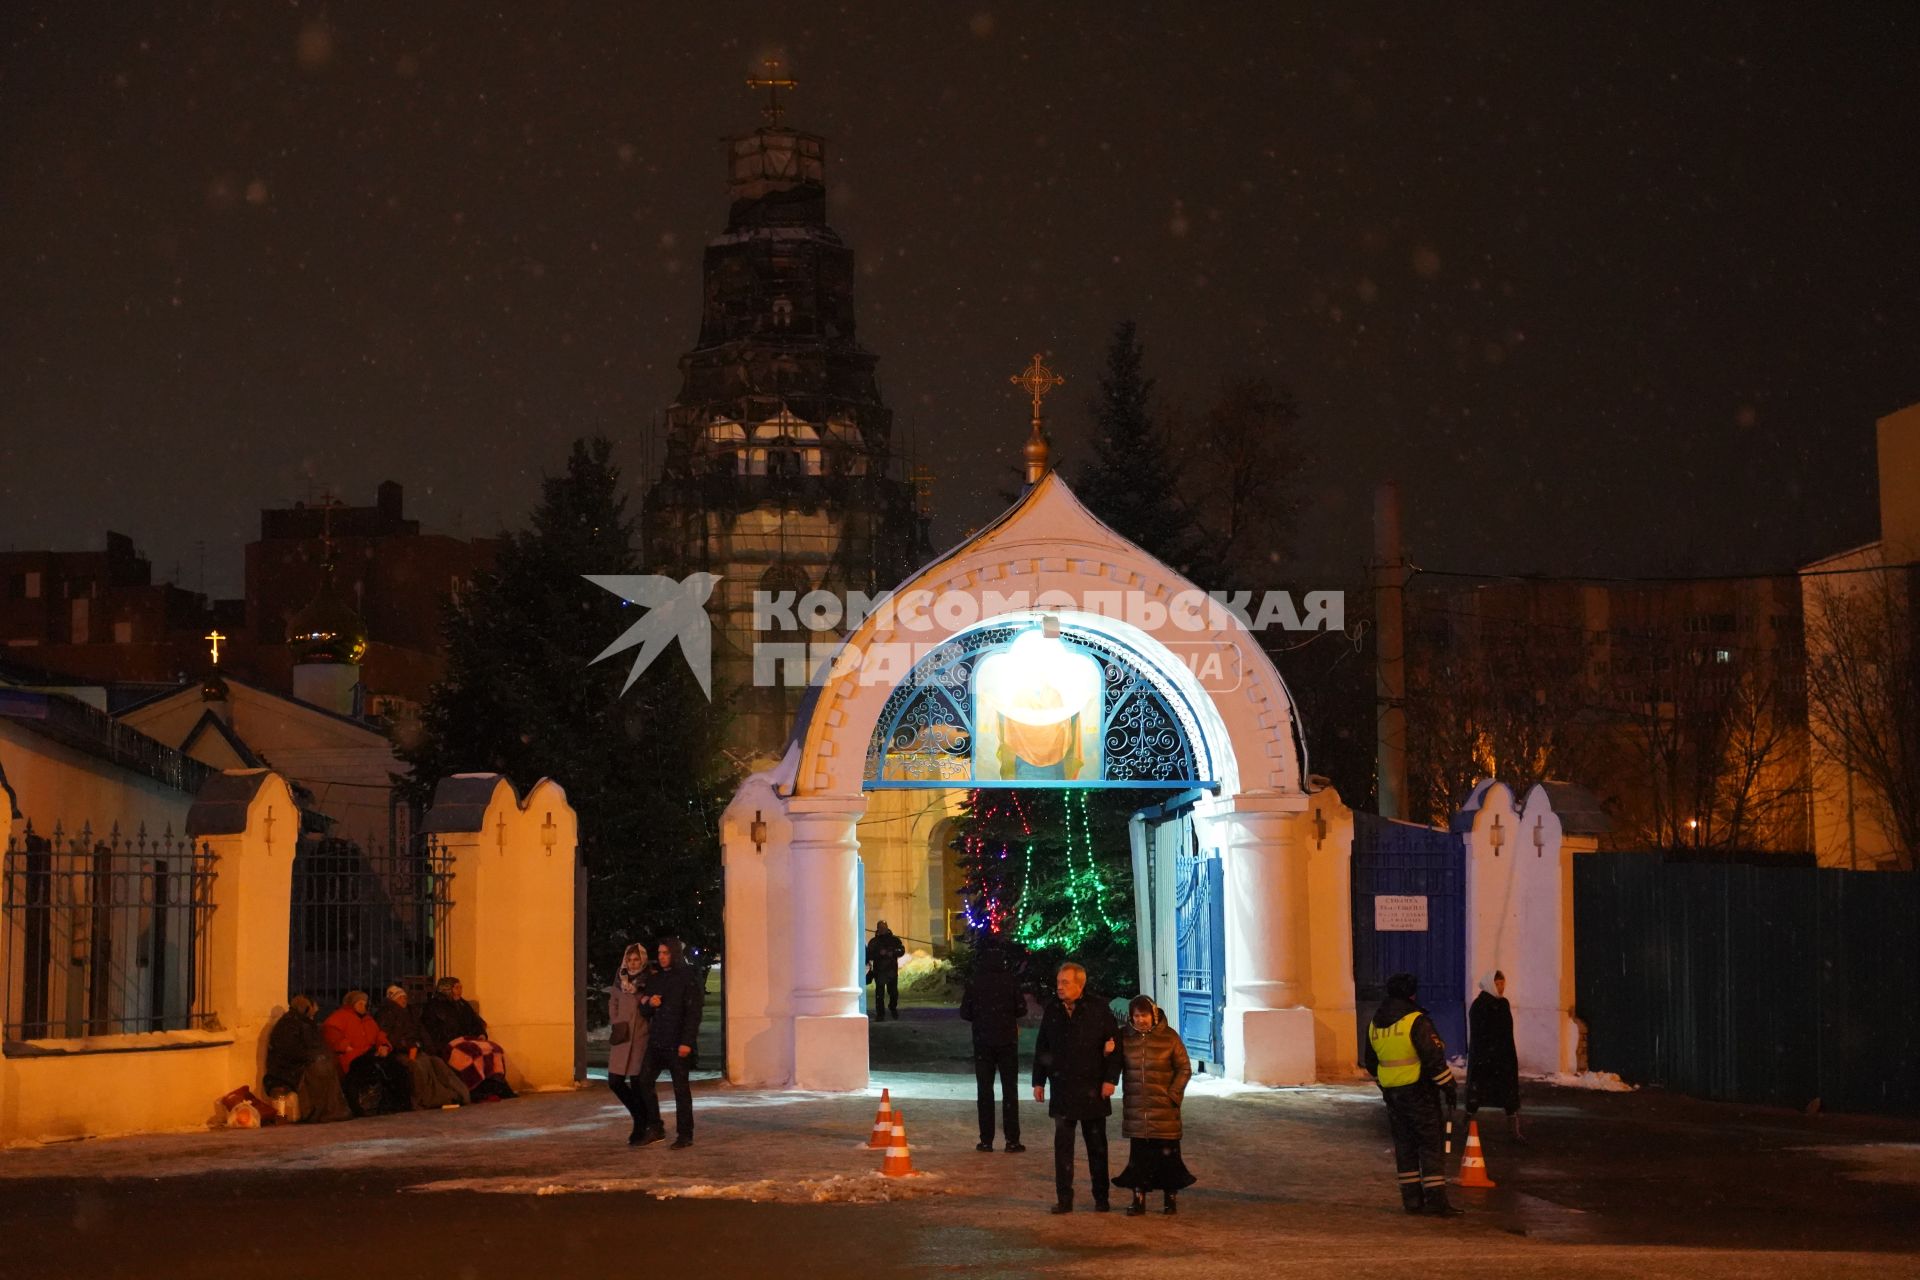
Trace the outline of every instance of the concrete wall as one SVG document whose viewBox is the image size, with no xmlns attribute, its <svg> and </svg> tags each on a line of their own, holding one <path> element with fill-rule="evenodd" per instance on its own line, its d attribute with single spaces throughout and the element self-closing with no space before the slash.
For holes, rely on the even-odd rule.
<svg viewBox="0 0 1920 1280">
<path fill-rule="evenodd" d="M 424 826 L 442 840 L 452 857 L 452 905 L 448 919 L 450 946 L 447 975 L 461 978 L 465 996 L 487 1021 L 489 1034 L 507 1053 L 509 1082 L 516 1090 L 569 1089 L 576 1081 L 576 1041 L 581 1011 L 575 944 L 577 820 L 561 786 L 543 778 L 522 801 L 504 778 L 489 774 L 458 776 L 441 782 Z"/>
<path fill-rule="evenodd" d="M 1307 850 L 1307 888 L 1309 905 L 1309 985 L 1314 1018 L 1316 1068 L 1319 1080 L 1335 1081 L 1359 1076 L 1351 922 L 1351 858 L 1354 829 L 1353 813 L 1331 786 L 1312 792 L 1309 810 L 1297 818 L 1300 844 Z"/>
<path fill-rule="evenodd" d="M 1466 1002 L 1472 1004 L 1481 976 L 1496 970 L 1504 972 L 1514 1019 L 1516 1048 L 1523 1074 L 1549 1074 L 1576 1069 L 1577 1033 L 1573 1021 L 1574 983 L 1572 850 L 1543 788 L 1535 786 L 1519 804 L 1505 783 L 1481 782 L 1462 809 L 1463 824 L 1467 821 L 1466 878 Z"/>
<path fill-rule="evenodd" d="M 200 993 L 195 1008 L 216 1015 L 208 1030 L 38 1041 L 6 1047 L 0 1059 L 0 1143 L 200 1127 L 216 1117 L 218 1097 L 243 1083 L 259 1087 L 267 1033 L 284 1006 L 291 872 L 299 819 L 289 789 L 279 776 L 262 770 L 218 775 L 208 782 L 187 826 L 217 859 L 207 931 L 209 989 Z"/>
</svg>

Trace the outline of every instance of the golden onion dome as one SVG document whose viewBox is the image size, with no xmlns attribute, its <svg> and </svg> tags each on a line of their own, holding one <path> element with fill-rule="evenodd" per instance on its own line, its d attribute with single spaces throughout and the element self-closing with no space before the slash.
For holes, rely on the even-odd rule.
<svg viewBox="0 0 1920 1280">
<path fill-rule="evenodd" d="M 367 648 L 368 634 L 364 619 L 335 592 L 329 565 L 315 599 L 289 619 L 286 637 L 296 664 L 336 664 L 355 665 L 361 662 Z"/>
</svg>

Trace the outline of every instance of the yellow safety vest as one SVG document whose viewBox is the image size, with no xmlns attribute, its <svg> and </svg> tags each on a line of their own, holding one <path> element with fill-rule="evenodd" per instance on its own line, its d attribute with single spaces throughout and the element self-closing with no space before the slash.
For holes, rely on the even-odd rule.
<svg viewBox="0 0 1920 1280">
<path fill-rule="evenodd" d="M 1369 1022 L 1368 1039 L 1377 1059 L 1376 1081 L 1383 1088 L 1403 1087 L 1417 1083 L 1421 1075 L 1420 1061 L 1411 1036 L 1412 1025 L 1422 1014 L 1414 1011 L 1385 1028 Z"/>
</svg>

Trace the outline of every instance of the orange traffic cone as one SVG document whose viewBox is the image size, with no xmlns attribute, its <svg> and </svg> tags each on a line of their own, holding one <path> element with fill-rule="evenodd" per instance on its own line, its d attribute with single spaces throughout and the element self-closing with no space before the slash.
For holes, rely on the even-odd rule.
<svg viewBox="0 0 1920 1280">
<path fill-rule="evenodd" d="M 893 1120 L 889 1089 L 883 1089 L 883 1094 L 868 1144 L 869 1149 L 885 1150 L 892 1145 Z"/>
<path fill-rule="evenodd" d="M 1463 1154 L 1459 1185 L 1464 1188 L 1494 1188 L 1497 1184 L 1488 1176 L 1477 1128 L 1477 1121 L 1469 1121 L 1469 1132 Z"/>
<path fill-rule="evenodd" d="M 883 1161 L 882 1174 L 889 1177 L 905 1176 L 913 1174 L 904 1129 L 903 1113 L 896 1110 L 892 1114 L 890 1142 Z"/>
</svg>

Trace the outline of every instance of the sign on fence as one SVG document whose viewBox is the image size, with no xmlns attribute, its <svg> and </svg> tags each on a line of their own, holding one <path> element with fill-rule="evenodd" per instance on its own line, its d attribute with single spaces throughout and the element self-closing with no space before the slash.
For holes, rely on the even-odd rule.
<svg viewBox="0 0 1920 1280">
<path fill-rule="evenodd" d="M 1374 927 L 1377 932 L 1428 932 L 1428 898 L 1424 895 L 1376 895 L 1374 899 L 1375 915 Z"/>
</svg>

